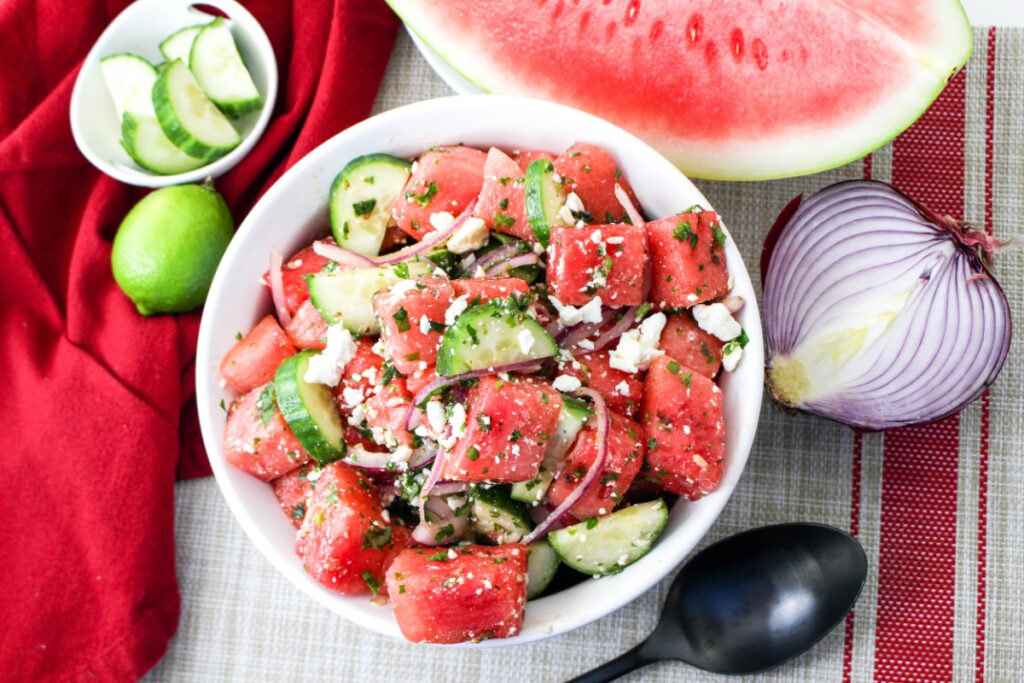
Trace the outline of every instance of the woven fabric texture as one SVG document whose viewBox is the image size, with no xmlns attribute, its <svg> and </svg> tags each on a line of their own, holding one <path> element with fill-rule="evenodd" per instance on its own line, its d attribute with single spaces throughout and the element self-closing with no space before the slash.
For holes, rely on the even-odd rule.
<svg viewBox="0 0 1024 683">
<path fill-rule="evenodd" d="M 814 417 L 786 415 L 766 400 L 754 448 L 741 483 L 703 545 L 755 525 L 808 519 L 852 530 L 867 549 L 871 574 L 853 615 L 805 656 L 784 667 L 747 681 L 1024 681 L 1024 543 L 1019 532 L 1024 526 L 1024 356 L 1017 338 L 1000 377 L 987 394 L 957 416 L 928 427 L 865 435 Z M 486 651 L 446 650 L 384 639 L 320 608 L 285 581 L 255 549 L 232 518 L 212 479 L 184 482 L 177 486 L 177 559 L 183 599 L 181 624 L 167 656 L 148 677 L 148 681 L 213 680 L 557 681 L 572 677 L 632 647 L 653 629 L 670 578 L 620 611 L 572 633 L 531 646 Z M 754 183 L 696 182 L 724 218 L 754 274 L 765 233 L 782 207 L 797 193 L 810 193 L 840 179 L 870 177 L 893 182 L 938 209 L 991 228 L 1000 240 L 1020 232 L 1024 206 L 1024 29 L 976 29 L 974 58 L 915 128 L 865 159 L 836 170 L 804 178 Z M 450 93 L 402 34 L 395 49 L 375 111 Z M 1019 321 L 1024 313 L 1024 251 L 1008 249 L 998 256 L 996 271 Z M 677 663 L 662 663 L 632 674 L 627 681 L 705 681 L 715 677 Z"/>
</svg>

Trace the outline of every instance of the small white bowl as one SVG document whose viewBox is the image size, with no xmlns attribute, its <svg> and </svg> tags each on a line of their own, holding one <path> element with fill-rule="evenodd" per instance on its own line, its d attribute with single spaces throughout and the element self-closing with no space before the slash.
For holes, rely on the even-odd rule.
<svg viewBox="0 0 1024 683">
<path fill-rule="evenodd" d="M 198 340 L 197 402 L 204 441 L 217 482 L 239 523 L 268 560 L 303 592 L 339 615 L 381 634 L 402 638 L 390 608 L 373 605 L 364 596 L 348 597 L 332 591 L 309 578 L 294 550 L 296 531 L 278 505 L 272 487 L 226 463 L 221 447 L 225 420 L 222 404 L 234 398 L 219 382 L 218 362 L 235 342 L 235 333 L 246 331 L 273 309 L 270 295 L 259 282 L 273 250 L 287 256 L 305 246 L 328 227 L 327 199 L 332 179 L 349 159 L 376 151 L 409 158 L 434 145 L 462 142 L 472 146 L 559 152 L 578 140 L 604 145 L 616 157 L 644 209 L 655 218 L 670 215 L 698 203 L 708 208 L 711 204 L 677 168 L 640 139 L 597 117 L 554 103 L 506 96 L 478 95 L 429 100 L 392 110 L 357 124 L 320 145 L 282 176 L 256 204 L 233 238 L 216 272 L 204 311 Z M 750 339 L 739 367 L 721 380 L 727 433 L 724 475 L 720 488 L 698 502 L 680 501 L 673 505 L 665 531 L 649 554 L 617 575 L 582 582 L 568 589 L 527 603 L 522 633 L 512 638 L 486 641 L 468 647 L 496 647 L 537 641 L 580 627 L 628 603 L 666 576 L 692 551 L 720 513 L 740 478 L 755 434 L 762 397 L 763 340 L 755 292 L 736 246 L 730 238 L 724 246 L 737 293 L 748 302 L 738 316 Z"/>
<path fill-rule="evenodd" d="M 149 187 L 159 187 L 192 182 L 208 177 L 222 175 L 239 163 L 257 142 L 268 124 L 276 99 L 278 84 L 277 65 L 270 41 L 256 19 L 243 7 L 233 0 L 204 0 L 203 4 L 219 9 L 228 17 L 227 22 L 243 59 L 264 102 L 263 108 L 233 121 L 243 140 L 232 152 L 213 162 L 186 173 L 162 175 L 143 169 L 132 160 L 121 146 L 121 123 L 101 73 L 100 59 L 123 52 L 136 54 L 155 64 L 164 61 L 158 44 L 179 28 L 212 21 L 214 17 L 196 8 L 192 0 L 137 0 L 116 17 L 101 35 L 85 59 L 72 93 L 70 109 L 70 120 L 73 137 L 82 154 L 99 170 L 127 184 Z"/>
</svg>

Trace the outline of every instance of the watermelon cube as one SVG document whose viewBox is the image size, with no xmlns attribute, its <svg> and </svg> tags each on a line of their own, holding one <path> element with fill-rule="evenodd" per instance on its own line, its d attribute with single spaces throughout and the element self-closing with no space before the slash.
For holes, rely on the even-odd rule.
<svg viewBox="0 0 1024 683">
<path fill-rule="evenodd" d="M 628 373 L 610 366 L 609 351 L 594 351 L 576 355 L 573 361 L 559 365 L 560 373 L 575 377 L 580 380 L 582 386 L 589 387 L 601 395 L 611 410 L 633 418 L 638 411 L 643 390 L 643 384 L 634 373 Z"/>
<path fill-rule="evenodd" d="M 464 432 L 445 459 L 441 475 L 443 479 L 465 481 L 484 481 L 508 483 L 529 480 L 536 477 L 550 437 L 557 422 L 562 403 L 561 394 L 553 389 L 549 383 L 531 378 L 511 378 L 506 381 L 494 376 L 485 376 L 471 394 Z"/>
<path fill-rule="evenodd" d="M 481 303 L 494 299 L 507 298 L 514 295 L 522 295 L 529 292 L 529 286 L 526 281 L 513 277 L 503 278 L 480 278 L 452 280 L 450 284 L 454 287 L 456 296 L 467 296 L 467 301 Z"/>
<path fill-rule="evenodd" d="M 305 278 L 306 275 L 318 272 L 328 263 L 328 259 L 316 253 L 311 245 L 296 253 L 282 264 L 282 281 L 286 308 L 293 316 L 301 305 L 310 298 L 308 288 Z M 269 271 L 263 275 L 263 283 L 269 288 Z M 334 239 L 329 237 L 322 240 L 326 244 L 335 245 Z"/>
<path fill-rule="evenodd" d="M 722 350 L 725 344 L 715 336 L 701 329 L 688 313 L 680 315 L 669 315 L 658 346 L 670 357 L 686 367 L 690 368 L 713 380 L 721 365 Z"/>
<path fill-rule="evenodd" d="M 247 392 L 272 380 L 279 364 L 286 358 L 296 354 L 296 348 L 273 316 L 268 315 L 261 320 L 225 354 L 220 366 L 221 375 L 230 387 L 239 392 Z"/>
<path fill-rule="evenodd" d="M 331 589 L 346 594 L 379 593 L 384 580 L 385 563 L 395 546 L 394 529 L 384 515 L 379 494 L 372 481 L 358 470 L 341 462 L 335 462 L 321 469 L 308 500 L 306 513 L 298 534 L 296 550 L 311 577 Z"/>
<path fill-rule="evenodd" d="M 313 489 L 313 482 L 307 476 L 316 469 L 311 465 L 305 465 L 276 478 L 271 482 L 275 494 L 283 511 L 297 529 L 306 515 L 307 500 Z"/>
<path fill-rule="evenodd" d="M 308 298 L 296 311 L 290 323 L 285 327 L 285 331 L 295 346 L 301 349 L 324 349 L 326 345 L 326 337 L 328 324 L 323 318 Z"/>
<path fill-rule="evenodd" d="M 295 469 L 309 461 L 309 455 L 294 437 L 277 407 L 271 384 L 267 384 L 249 391 L 232 403 L 228 416 L 223 439 L 224 458 L 231 464 L 265 481 L 270 481 Z"/>
<path fill-rule="evenodd" d="M 506 544 L 495 547 L 468 545 L 451 548 L 419 548 L 405 550 L 398 555 L 387 570 L 388 593 L 394 606 L 394 615 L 404 636 L 413 642 L 452 643 L 509 637 L 517 634 L 521 628 L 526 595 L 527 546 L 520 544 Z"/>
<path fill-rule="evenodd" d="M 516 162 L 499 149 L 492 147 L 488 152 L 484 170 L 484 176 L 479 201 L 473 214 L 483 220 L 488 229 L 511 235 L 530 242 L 536 241 L 526 216 L 524 182 L 524 172 Z"/>
<path fill-rule="evenodd" d="M 395 285 L 379 292 L 374 297 L 374 308 L 381 325 L 386 355 L 400 373 L 409 374 L 435 364 L 438 349 L 444 329 L 445 314 L 455 297 L 455 290 L 446 278 L 426 277 L 414 281 L 401 281 Z"/>
<path fill-rule="evenodd" d="M 446 146 L 433 148 L 419 157 L 401 195 L 392 208 L 392 215 L 399 228 L 418 240 L 433 230 L 429 220 L 432 213 L 447 212 L 457 216 L 480 194 L 487 155 L 479 149 L 462 146 Z"/>
<path fill-rule="evenodd" d="M 636 205 L 636 198 L 628 182 L 619 169 L 617 163 L 607 150 L 599 146 L 586 143 L 576 142 L 553 161 L 557 173 L 565 178 L 564 184 L 568 191 L 575 193 L 581 200 L 587 213 L 591 214 L 594 223 L 618 223 L 626 220 L 626 212 L 616 197 L 614 191 L 615 184 L 619 184 Z"/>
<path fill-rule="evenodd" d="M 645 437 L 648 444 L 643 476 L 668 491 L 696 500 L 718 487 L 722 477 L 722 463 L 725 449 L 722 392 L 712 380 L 666 356 L 654 359 L 646 377 L 641 411 Z"/>
<path fill-rule="evenodd" d="M 546 280 L 552 293 L 564 305 L 582 306 L 599 294 L 604 305 L 618 307 L 638 305 L 643 302 L 643 277 L 646 258 L 646 233 L 645 228 L 624 224 L 581 227 L 554 226 L 551 233 L 551 248 Z"/>
<path fill-rule="evenodd" d="M 722 297 L 729 292 L 729 278 L 723 246 L 725 237 L 718 224 L 718 215 L 712 211 L 702 211 L 698 213 L 687 213 L 647 223 L 647 227 L 653 270 L 651 301 L 663 308 L 682 308 Z"/>
<path fill-rule="evenodd" d="M 645 449 L 641 425 L 611 410 L 611 428 L 608 438 L 608 457 L 597 480 L 578 502 L 570 508 L 570 513 L 579 519 L 610 514 L 622 500 L 644 462 Z M 558 471 L 547 492 L 549 505 L 556 506 L 560 505 L 580 483 L 597 456 L 597 428 L 589 423 L 580 433 L 575 444 Z"/>
<path fill-rule="evenodd" d="M 549 152 L 533 150 L 525 151 L 514 151 L 510 156 L 519 166 L 522 172 L 525 173 L 529 165 L 532 161 L 542 159 L 554 162 L 555 156 Z"/>
</svg>

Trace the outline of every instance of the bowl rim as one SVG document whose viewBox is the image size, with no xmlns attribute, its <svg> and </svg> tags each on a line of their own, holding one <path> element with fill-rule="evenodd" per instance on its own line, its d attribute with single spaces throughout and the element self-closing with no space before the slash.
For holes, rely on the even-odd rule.
<svg viewBox="0 0 1024 683">
<path fill-rule="evenodd" d="M 594 140 L 608 144 L 613 153 L 629 145 L 665 172 L 677 175 L 674 181 L 704 197 L 688 178 L 659 153 L 635 136 L 600 118 L 563 105 L 522 97 L 490 95 L 463 95 L 420 101 L 384 112 L 356 124 L 325 141 L 287 170 L 261 197 L 238 229 L 218 268 L 201 321 L 197 344 L 196 389 L 201 431 L 216 481 L 236 520 L 267 560 L 302 592 L 340 616 L 383 635 L 402 638 L 392 615 L 387 615 L 392 626 L 384 627 L 374 621 L 360 620 L 351 596 L 344 596 L 323 587 L 293 565 L 294 558 L 283 556 L 247 511 L 247 504 L 229 480 L 233 467 L 223 458 L 219 434 L 211 422 L 217 403 L 219 357 L 213 356 L 215 320 L 232 297 L 225 266 L 244 256 L 245 244 L 259 234 L 264 213 L 288 196 L 290 187 L 313 173 L 321 159 L 330 157 L 334 149 L 365 136 L 379 140 L 383 149 L 389 144 L 387 131 L 414 118 L 473 108 L 483 117 L 491 109 L 519 108 L 536 115 L 572 118 L 607 131 L 620 140 Z M 631 581 L 614 583 L 618 591 L 585 616 L 529 629 L 525 618 L 523 631 L 511 638 L 460 644 L 456 647 L 506 647 L 537 641 L 579 628 L 626 605 L 670 574 L 698 545 L 729 500 L 745 468 L 756 430 L 764 391 L 760 376 L 764 356 L 763 337 L 758 307 L 749 274 L 733 239 L 726 244 L 731 273 L 738 287 L 751 293 L 744 311 L 750 342 L 745 349 L 744 363 L 755 365 L 759 377 L 752 390 L 739 398 L 746 421 L 735 428 L 739 439 L 720 487 L 696 503 L 679 499 L 671 508 L 670 522 L 682 505 L 680 527 L 662 536 L 651 552 L 630 568 L 637 570 L 646 560 L 645 573 L 627 571 L 601 580 L 610 582 L 627 575 Z M 532 603 L 558 599 L 579 586 L 575 586 Z M 723 220 L 722 229 L 730 236 Z"/>
<path fill-rule="evenodd" d="M 69 107 L 69 119 L 73 138 L 80 152 L 96 169 L 128 185 L 155 188 L 198 181 L 208 177 L 217 177 L 231 170 L 249 153 L 262 136 L 270 121 L 276 102 L 278 90 L 277 60 L 271 43 L 263 27 L 247 9 L 234 0 L 203 0 L 202 4 L 188 0 L 136 0 L 119 13 L 101 33 L 84 59 L 75 80 Z M 98 68 L 101 57 L 118 53 L 110 47 L 119 43 L 118 38 L 142 15 L 167 11 L 172 2 L 184 9 L 188 9 L 207 16 L 212 16 L 195 7 L 198 3 L 219 9 L 226 14 L 232 31 L 243 31 L 256 46 L 256 52 L 266 73 L 267 84 L 263 106 L 253 127 L 236 148 L 224 156 L 190 171 L 176 174 L 162 175 L 141 167 L 120 167 L 110 162 L 105 155 L 91 146 L 85 131 L 88 126 L 84 102 L 85 74 Z"/>
</svg>

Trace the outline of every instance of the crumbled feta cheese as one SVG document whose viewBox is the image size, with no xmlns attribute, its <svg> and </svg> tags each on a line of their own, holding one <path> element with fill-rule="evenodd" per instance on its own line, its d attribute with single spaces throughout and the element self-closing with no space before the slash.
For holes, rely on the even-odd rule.
<svg viewBox="0 0 1024 683">
<path fill-rule="evenodd" d="M 622 236 L 613 236 L 606 239 L 606 242 L 613 245 L 622 244 L 626 239 Z"/>
<path fill-rule="evenodd" d="M 624 380 L 615 386 L 614 391 L 616 393 L 623 396 L 630 396 L 630 388 L 627 382 Z"/>
<path fill-rule="evenodd" d="M 390 457 L 390 461 L 402 463 L 407 463 L 413 455 L 413 449 L 409 446 L 403 444 L 393 451 Z"/>
<path fill-rule="evenodd" d="M 326 337 L 327 347 L 310 359 L 303 380 L 309 383 L 318 383 L 333 387 L 338 385 L 344 366 L 356 355 L 356 345 L 350 332 L 339 323 L 328 327 Z"/>
<path fill-rule="evenodd" d="M 426 414 L 428 423 L 435 434 L 441 434 L 444 428 L 446 421 L 443 404 L 438 400 L 432 400 L 426 404 Z"/>
<path fill-rule="evenodd" d="M 481 265 L 477 265 L 472 277 L 474 279 L 482 279 L 487 277 L 485 271 Z"/>
<path fill-rule="evenodd" d="M 557 214 L 558 219 L 565 225 L 573 226 L 576 220 L 572 213 L 571 209 L 567 205 L 563 205 Z"/>
<path fill-rule="evenodd" d="M 363 403 L 365 397 L 360 389 L 351 387 L 345 387 L 342 392 L 342 398 L 345 406 L 349 408 L 353 408 Z"/>
<path fill-rule="evenodd" d="M 603 304 L 600 296 L 597 296 L 582 307 L 576 307 L 564 305 L 554 296 L 549 297 L 552 304 L 558 312 L 560 322 L 565 326 L 574 325 L 581 322 L 596 323 L 602 321 L 602 315 L 601 308 Z"/>
<path fill-rule="evenodd" d="M 536 342 L 534 335 L 530 330 L 525 329 L 520 331 L 517 338 L 520 349 L 523 354 L 528 354 L 535 344 Z"/>
<path fill-rule="evenodd" d="M 698 301 L 699 297 L 692 293 L 687 295 L 687 301 L 692 303 Z"/>
<path fill-rule="evenodd" d="M 566 198 L 565 205 L 567 207 L 574 212 L 579 213 L 583 212 L 585 208 L 580 197 L 574 192 L 570 192 Z"/>
<path fill-rule="evenodd" d="M 448 549 L 447 557 L 450 559 L 456 559 L 458 556 L 455 550 L 451 548 Z"/>
<path fill-rule="evenodd" d="M 445 313 L 445 324 L 449 326 L 453 324 L 458 316 L 468 308 L 468 295 L 461 295 L 454 300 Z"/>
<path fill-rule="evenodd" d="M 449 212 L 442 211 L 431 214 L 429 221 L 431 226 L 436 230 L 443 231 L 451 228 L 454 223 L 454 216 Z"/>
<path fill-rule="evenodd" d="M 562 392 L 571 392 L 581 388 L 581 383 L 579 379 L 573 376 L 567 375 L 558 375 L 552 383 L 552 387 L 556 390 Z"/>
<path fill-rule="evenodd" d="M 301 259 L 296 259 L 286 264 L 286 267 L 290 269 L 297 269 L 303 265 L 303 259 L 299 258 Z"/>
<path fill-rule="evenodd" d="M 435 268 L 432 274 L 435 277 L 443 278 L 444 279 L 448 279 L 448 275 L 443 269 L 439 268 Z"/>
<path fill-rule="evenodd" d="M 690 435 L 692 430 L 690 426 L 688 425 L 683 425 L 683 433 L 686 435 Z"/>
<path fill-rule="evenodd" d="M 422 334 L 427 335 L 430 331 L 430 321 L 426 315 L 422 315 L 419 321 L 419 328 Z"/>
<path fill-rule="evenodd" d="M 414 280 L 408 279 L 403 279 L 393 285 L 388 289 L 388 293 L 398 297 L 408 293 L 416 288 L 416 284 Z"/>
<path fill-rule="evenodd" d="M 586 350 L 592 350 L 596 347 L 593 341 L 588 339 L 582 339 L 577 342 L 577 344 L 580 348 Z"/>
<path fill-rule="evenodd" d="M 602 243 L 602 234 L 600 230 L 594 230 L 590 236 L 591 241 L 598 244 Z"/>
<path fill-rule="evenodd" d="M 610 354 L 610 364 L 613 368 L 632 373 L 648 368 L 653 359 L 665 353 L 658 348 L 661 334 L 665 326 L 667 319 L 664 313 L 659 312 L 647 317 L 638 327 L 623 334 L 619 339 L 618 345 Z"/>
<path fill-rule="evenodd" d="M 462 254 L 478 249 L 488 242 L 489 232 L 483 220 L 476 217 L 469 217 L 455 231 L 449 238 L 446 246 L 451 253 Z"/>
<path fill-rule="evenodd" d="M 449 422 L 455 435 L 460 435 L 465 433 L 466 417 L 465 409 L 462 404 L 457 403 L 452 408 L 452 413 Z"/>
<path fill-rule="evenodd" d="M 539 242 L 538 242 L 533 245 L 533 252 L 539 255 L 544 254 L 546 250 L 544 246 Z"/>
<path fill-rule="evenodd" d="M 695 320 L 701 329 L 713 335 L 722 341 L 730 341 L 740 336 L 743 327 L 734 319 L 726 307 L 720 303 L 714 303 L 709 305 L 700 304 L 693 307 L 692 312 Z"/>
<path fill-rule="evenodd" d="M 741 359 L 743 354 L 743 348 L 737 343 L 727 344 L 723 349 L 722 362 L 722 367 L 728 372 L 734 371 Z"/>
</svg>

